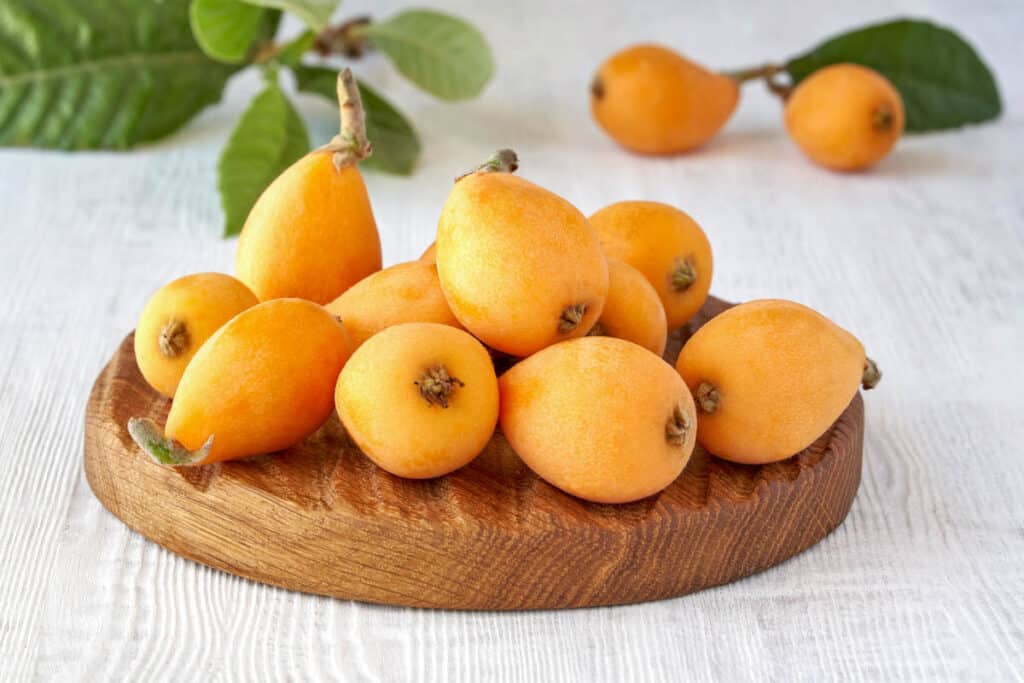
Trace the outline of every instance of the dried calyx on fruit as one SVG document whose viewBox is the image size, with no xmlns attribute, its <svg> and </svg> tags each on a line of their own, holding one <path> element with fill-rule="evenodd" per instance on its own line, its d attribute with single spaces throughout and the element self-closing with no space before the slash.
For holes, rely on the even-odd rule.
<svg viewBox="0 0 1024 683">
<path fill-rule="evenodd" d="M 485 447 L 494 431 L 499 411 L 497 380 L 489 354 L 480 343 L 465 331 L 437 323 L 405 323 L 389 327 L 367 340 L 353 355 L 339 376 L 335 396 L 337 412 L 348 433 L 364 453 L 379 466 L 395 475 L 412 478 L 430 478 L 444 475 L 468 463 Z"/>
<path fill-rule="evenodd" d="M 422 372 L 419 378 L 412 383 L 418 387 L 420 395 L 428 405 L 436 405 L 446 409 L 449 405 L 449 401 L 458 388 L 466 385 L 456 377 L 452 377 L 444 365 L 435 365 Z"/>
<path fill-rule="evenodd" d="M 231 276 L 219 273 L 198 273 L 179 278 L 162 287 L 147 302 L 137 323 L 134 338 L 135 359 L 143 376 L 152 387 L 166 396 L 173 397 L 186 367 L 201 346 L 225 323 L 239 313 L 257 304 L 257 298 L 244 284 Z"/>
</svg>

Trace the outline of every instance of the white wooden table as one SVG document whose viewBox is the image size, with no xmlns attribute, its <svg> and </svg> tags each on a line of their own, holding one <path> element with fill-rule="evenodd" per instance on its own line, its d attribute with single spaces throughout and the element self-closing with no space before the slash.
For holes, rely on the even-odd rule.
<svg viewBox="0 0 1024 683">
<path fill-rule="evenodd" d="M 719 140 L 698 154 L 674 160 L 638 159 L 618 150 L 596 130 L 588 115 L 586 88 L 592 70 L 612 49 L 640 39 L 662 40 L 715 67 L 734 67 L 795 53 L 833 31 L 895 14 L 890 0 L 863 0 L 838 8 L 810 0 L 763 3 L 590 2 L 432 3 L 476 20 L 493 42 L 500 71 L 483 98 L 457 106 L 436 102 L 416 92 L 375 58 L 357 66 L 418 121 L 426 152 L 414 178 L 367 177 L 389 264 L 416 257 L 428 242 L 452 178 L 499 146 L 513 146 L 522 156 L 522 174 L 563 194 L 587 213 L 619 198 L 651 198 L 682 206 L 704 224 L 717 254 L 714 291 L 723 298 L 788 297 L 815 306 L 858 334 L 887 373 L 881 388 L 868 397 L 864 481 L 847 522 L 823 543 L 779 567 L 735 584 L 678 599 L 629 607 L 516 614 L 438 612 L 342 602 L 257 585 L 180 559 L 130 532 L 94 500 L 81 469 L 82 416 L 90 384 L 153 290 L 176 275 L 232 267 L 234 242 L 222 241 L 213 167 L 234 118 L 259 83 L 254 74 L 233 83 L 223 103 L 166 142 L 129 154 L 75 154 L 0 150 L 0 680 L 119 680 L 560 680 L 603 681 L 895 679 L 1006 680 L 1020 677 L 1024 662 L 1024 430 L 1019 398 L 1024 382 L 1024 61 L 1021 48 L 1024 8 L 1018 0 L 905 2 L 899 11 L 954 25 L 971 38 L 997 72 L 1007 110 L 999 124 L 903 141 L 894 155 L 871 174 L 841 177 L 806 164 L 782 132 L 778 106 L 759 86 L 746 89 L 740 110 Z M 323 141 L 336 121 L 328 106 L 304 97 L 313 135 Z M 346 2 L 345 13 L 387 14 L 400 3 Z"/>
</svg>

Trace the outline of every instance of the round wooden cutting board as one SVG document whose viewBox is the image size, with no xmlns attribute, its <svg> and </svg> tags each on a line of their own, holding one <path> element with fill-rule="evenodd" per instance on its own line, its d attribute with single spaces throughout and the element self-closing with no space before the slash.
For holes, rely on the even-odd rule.
<svg viewBox="0 0 1024 683">
<path fill-rule="evenodd" d="M 710 456 L 698 447 L 681 477 L 662 493 L 637 503 L 616 506 L 587 503 L 566 495 L 537 478 L 520 461 L 499 433 L 476 461 L 449 476 L 429 481 L 402 480 L 377 468 L 353 444 L 335 416 L 302 444 L 274 455 L 189 469 L 156 466 L 137 449 L 125 427 L 130 416 L 148 416 L 163 424 L 170 404 L 147 385 L 137 368 L 130 334 L 98 377 L 87 406 L 84 446 L 85 471 L 91 488 L 104 506 L 130 527 L 177 554 L 236 575 L 290 589 L 362 601 L 426 607 L 473 609 L 537 609 L 632 603 L 681 595 L 741 578 L 781 562 L 821 540 L 844 520 L 860 483 L 864 408 L 859 393 L 834 425 L 808 449 L 785 461 L 765 466 L 736 465 Z M 712 298 L 694 321 L 670 342 L 666 357 L 674 361 L 684 337 L 728 305 Z"/>
</svg>

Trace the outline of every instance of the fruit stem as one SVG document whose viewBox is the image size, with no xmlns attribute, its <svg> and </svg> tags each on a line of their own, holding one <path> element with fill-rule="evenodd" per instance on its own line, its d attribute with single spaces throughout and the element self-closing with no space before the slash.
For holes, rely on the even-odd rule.
<svg viewBox="0 0 1024 683">
<path fill-rule="evenodd" d="M 763 80 L 770 91 L 784 100 L 788 97 L 792 90 L 792 86 L 781 83 L 777 77 L 785 71 L 785 67 L 781 65 L 772 63 L 767 63 L 762 65 L 733 71 L 722 72 L 726 76 L 732 78 L 741 84 L 753 80 Z"/>
<path fill-rule="evenodd" d="M 358 85 L 350 69 L 346 67 L 338 73 L 337 90 L 340 114 L 340 133 L 321 149 L 334 152 L 333 162 L 338 171 L 372 155 L 372 146 L 366 136 L 365 117 Z"/>
<path fill-rule="evenodd" d="M 883 374 L 875 361 L 866 357 L 862 380 L 862 389 L 867 390 L 875 388 L 881 380 Z"/>
<path fill-rule="evenodd" d="M 696 394 L 694 396 L 697 406 L 704 412 L 710 414 L 715 412 L 719 406 L 720 402 L 720 396 L 716 387 L 708 382 L 702 381 L 698 387 Z"/>
<path fill-rule="evenodd" d="M 559 319 L 558 328 L 560 332 L 566 333 L 575 330 L 579 325 L 586 312 L 587 308 L 586 304 L 575 304 L 564 309 Z"/>
<path fill-rule="evenodd" d="M 158 340 L 158 346 L 160 351 L 163 356 L 169 359 L 173 359 L 185 352 L 189 347 L 190 343 L 190 339 L 187 327 L 184 322 L 173 318 L 169 320 L 161 331 Z"/>
<path fill-rule="evenodd" d="M 451 375 L 444 365 L 436 365 L 429 368 L 422 373 L 419 379 L 413 382 L 419 389 L 419 393 L 429 405 L 439 405 L 444 409 L 448 408 L 450 399 L 458 387 L 466 386 L 462 381 Z"/>
<path fill-rule="evenodd" d="M 751 80 L 769 78 L 783 69 L 780 65 L 769 63 L 761 65 L 732 71 L 723 72 L 721 74 L 743 83 Z"/>
<path fill-rule="evenodd" d="M 195 451 L 191 451 L 175 440 L 167 438 L 157 424 L 150 419 L 134 417 L 128 420 L 128 431 L 134 441 L 150 458 L 154 462 L 161 465 L 178 466 L 188 466 L 202 463 L 207 457 L 212 446 L 213 440 L 213 434 L 209 437 L 202 447 Z"/>
<path fill-rule="evenodd" d="M 666 424 L 665 434 L 666 440 L 669 444 L 680 447 L 684 445 L 689 431 L 692 426 L 692 422 L 680 406 L 677 405 Z"/>
<path fill-rule="evenodd" d="M 476 173 L 514 173 L 518 168 L 518 157 L 514 151 L 506 148 L 496 151 L 488 160 L 466 173 L 456 178 L 455 183 L 463 178 Z"/>
<path fill-rule="evenodd" d="M 268 40 L 263 43 L 257 48 L 255 53 L 252 58 L 253 63 L 260 65 L 267 64 L 274 59 L 283 47 L 283 44 L 277 43 L 272 40 Z"/>
<path fill-rule="evenodd" d="M 765 83 L 768 90 L 780 98 L 784 103 L 789 97 L 793 90 L 793 86 L 781 83 L 773 77 L 765 78 Z"/>
<path fill-rule="evenodd" d="M 684 259 L 678 264 L 670 274 L 670 282 L 673 289 L 677 292 L 682 292 L 689 288 L 695 281 L 697 276 L 695 268 L 690 259 Z"/>
<path fill-rule="evenodd" d="M 590 91 L 592 96 L 599 100 L 603 98 L 605 94 L 605 89 L 603 80 L 599 75 L 595 75 L 590 85 Z"/>
</svg>

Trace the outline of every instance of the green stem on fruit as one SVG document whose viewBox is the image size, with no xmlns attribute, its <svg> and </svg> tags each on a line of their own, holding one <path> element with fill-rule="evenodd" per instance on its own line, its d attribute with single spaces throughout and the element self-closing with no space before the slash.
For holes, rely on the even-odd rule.
<svg viewBox="0 0 1024 683">
<path fill-rule="evenodd" d="M 321 150 L 333 152 L 333 163 L 339 171 L 347 166 L 352 165 L 372 155 L 372 146 L 366 135 L 365 116 L 358 85 L 350 69 L 346 67 L 338 73 L 337 87 L 340 115 L 340 132 Z"/>
<path fill-rule="evenodd" d="M 882 373 L 875 361 L 866 357 L 862 380 L 862 389 L 869 390 L 877 386 L 882 377 Z"/>
<path fill-rule="evenodd" d="M 156 423 L 147 418 L 131 418 L 128 422 L 128 432 L 139 447 L 157 464 L 172 466 L 186 466 L 200 464 L 208 457 L 213 441 L 213 434 L 209 437 L 202 447 L 195 451 L 191 451 L 175 440 L 166 437 Z"/>
<path fill-rule="evenodd" d="M 486 161 L 468 172 L 457 177 L 455 183 L 468 176 L 478 173 L 514 173 L 518 168 L 518 158 L 516 154 L 513 150 L 505 148 L 497 151 Z"/>
</svg>

